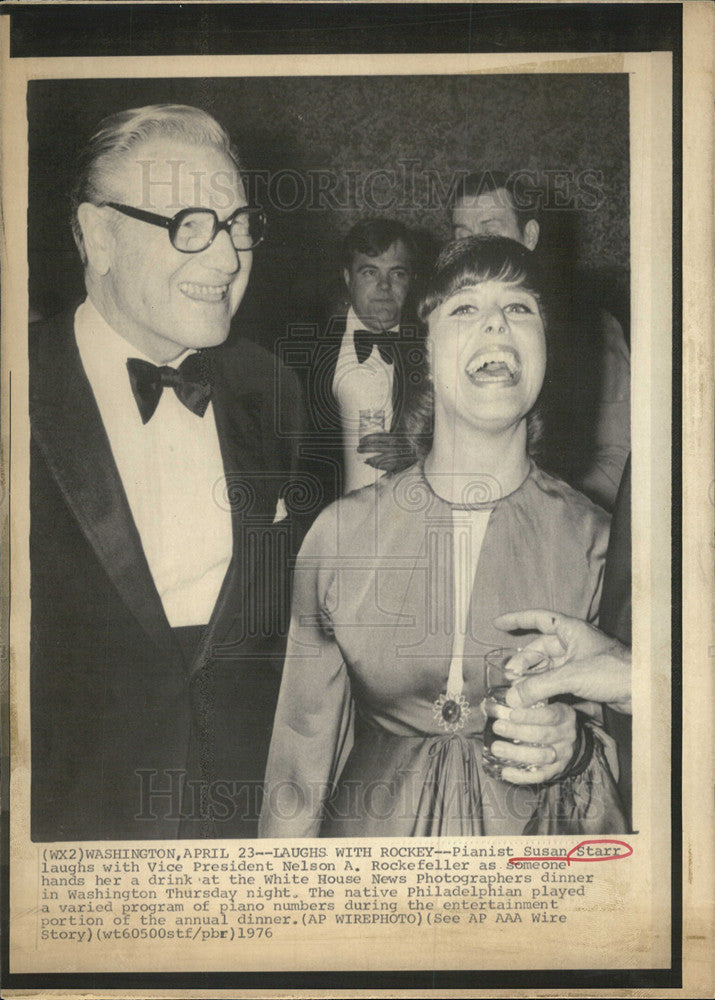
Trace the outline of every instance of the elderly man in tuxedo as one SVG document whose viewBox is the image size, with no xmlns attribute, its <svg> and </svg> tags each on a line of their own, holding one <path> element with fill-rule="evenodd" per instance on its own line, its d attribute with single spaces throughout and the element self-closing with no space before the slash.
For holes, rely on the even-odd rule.
<svg viewBox="0 0 715 1000">
<path fill-rule="evenodd" d="M 400 428 L 410 391 L 417 387 L 424 376 L 424 347 L 416 318 L 410 318 L 410 294 L 414 279 L 417 251 L 411 231 L 399 221 L 381 217 L 362 220 L 352 227 L 343 240 L 340 257 L 341 277 L 345 301 L 320 328 L 314 327 L 312 354 L 306 377 L 312 431 L 305 449 L 310 469 L 322 486 L 322 504 L 375 481 L 382 473 L 369 465 L 369 454 L 393 439 Z M 294 348 L 302 342 L 293 338 L 286 342 L 286 355 L 297 356 Z M 366 437 L 371 444 L 369 448 L 360 447 Z"/>
<path fill-rule="evenodd" d="M 247 203 L 236 152 L 223 128 L 203 110 L 180 105 L 158 105 L 118 113 L 104 120 L 85 150 L 73 196 L 75 239 L 84 265 L 87 298 L 75 311 L 31 330 L 31 590 L 32 832 L 34 840 L 253 836 L 283 652 L 289 585 L 286 558 L 293 543 L 289 504 L 302 405 L 295 377 L 277 368 L 271 356 L 247 341 L 226 338 L 250 277 L 253 250 L 262 240 L 265 219 Z M 292 415 L 295 434 L 277 431 L 277 409 Z"/>
</svg>

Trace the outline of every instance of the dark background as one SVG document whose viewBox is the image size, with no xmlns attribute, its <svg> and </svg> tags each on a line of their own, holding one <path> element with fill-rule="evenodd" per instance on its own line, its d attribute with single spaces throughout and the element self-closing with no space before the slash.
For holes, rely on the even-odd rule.
<svg viewBox="0 0 715 1000">
<path fill-rule="evenodd" d="M 577 267 L 600 299 L 628 330 L 629 216 L 628 80 L 626 75 L 506 75 L 494 76 L 410 76 L 277 78 L 48 80 L 31 82 L 28 89 L 30 305 L 43 317 L 59 311 L 84 295 L 81 269 L 70 231 L 68 197 L 78 151 L 103 117 L 118 110 L 164 101 L 201 106 L 219 119 L 237 143 L 255 195 L 270 216 L 266 241 L 256 252 L 249 290 L 233 325 L 269 349 L 290 323 L 309 320 L 314 299 L 328 294 L 339 272 L 335 262 L 340 238 L 359 218 L 379 214 L 398 218 L 419 230 L 427 253 L 449 236 L 447 203 L 450 187 L 461 174 L 480 169 L 536 171 L 542 192 L 542 249 L 550 254 L 555 269 Z"/>
</svg>

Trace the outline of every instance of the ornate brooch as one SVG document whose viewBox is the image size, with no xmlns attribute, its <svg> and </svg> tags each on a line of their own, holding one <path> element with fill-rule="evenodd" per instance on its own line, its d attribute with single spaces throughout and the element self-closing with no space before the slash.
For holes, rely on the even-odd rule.
<svg viewBox="0 0 715 1000">
<path fill-rule="evenodd" d="M 464 727 L 467 718 L 471 711 L 469 703 L 462 694 L 447 693 L 441 693 L 433 705 L 433 714 L 436 722 L 447 732 L 455 733 Z"/>
</svg>

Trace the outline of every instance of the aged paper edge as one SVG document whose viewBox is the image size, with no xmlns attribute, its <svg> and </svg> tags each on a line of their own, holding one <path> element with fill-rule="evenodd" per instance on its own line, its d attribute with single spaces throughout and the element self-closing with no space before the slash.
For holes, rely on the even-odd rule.
<svg viewBox="0 0 715 1000">
<path fill-rule="evenodd" d="M 708 4 L 690 4 L 685 21 L 684 145 L 686 196 L 684 207 L 684 228 L 688 236 L 683 248 L 684 294 L 684 450 L 684 516 L 687 522 L 684 549 L 686 622 L 712 622 L 712 587 L 711 560 L 703 557 L 711 554 L 712 524 L 712 381 L 697 379 L 697 372 L 712 372 L 712 343 L 702 307 L 703 297 L 712 303 L 712 280 L 709 264 L 712 229 L 712 194 L 706 181 L 712 174 L 712 138 L 702 124 L 709 116 L 712 87 L 712 52 L 707 52 L 713 13 Z M 697 942 L 710 933 L 709 894 L 712 817 L 703 825 L 702 787 L 713 787 L 708 781 L 694 782 L 702 766 L 706 767 L 712 742 L 695 740 L 696 725 L 689 726 L 684 737 L 684 758 L 696 765 L 684 771 L 684 804 L 688 881 L 686 888 L 686 941 Z M 712 692 L 712 631 L 705 637 L 693 629 L 686 638 L 686 658 L 698 680 L 697 692 L 686 681 L 685 696 L 689 720 L 694 706 L 710 704 L 703 692 Z M 176 991 L 107 991 L 100 993 L 54 990 L 43 995 L 76 995 L 177 996 Z M 693 945 L 693 960 L 706 977 L 696 976 L 692 989 L 706 988 L 708 972 L 707 942 Z M 574 64 L 561 55 L 538 65 L 541 70 L 574 72 Z M 596 57 L 574 55 L 574 59 L 589 64 L 580 69 L 593 72 L 604 71 L 593 64 Z M 209 993 L 192 991 L 192 995 L 241 995 L 233 991 L 213 990 Z M 379 990 L 357 991 L 352 995 L 400 995 Z M 521 991 L 495 990 L 489 995 L 530 995 Z M 434 996 L 467 995 L 465 991 L 437 991 Z M 160 72 L 142 75 L 173 75 L 177 71 L 163 65 Z M 529 72 L 534 64 L 518 64 L 519 72 Z M 557 995 L 554 991 L 530 990 L 530 994 Z M 298 995 L 281 991 L 258 991 L 272 995 Z M 495 57 L 495 65 L 483 72 L 498 72 L 500 60 Z M 210 75 L 221 75 L 214 59 Z M 28 991 L 12 991 L 7 995 L 34 995 Z M 559 995 L 579 995 L 579 991 L 559 991 Z M 311 991 L 311 995 L 329 995 L 329 991 Z M 615 991 L 612 995 L 632 995 L 631 991 Z M 698 573 L 687 573 L 687 567 L 698 566 Z M 7 392 L 2 405 L 7 416 Z M 650 991 L 637 990 L 638 995 L 648 995 Z M 695 158 L 702 157 L 704 162 L 699 166 Z M 50 76 L 57 71 L 48 65 Z"/>
</svg>

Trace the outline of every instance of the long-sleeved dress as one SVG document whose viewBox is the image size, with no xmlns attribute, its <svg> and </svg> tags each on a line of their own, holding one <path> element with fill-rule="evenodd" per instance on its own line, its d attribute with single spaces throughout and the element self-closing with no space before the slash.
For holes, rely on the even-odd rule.
<svg viewBox="0 0 715 1000">
<path fill-rule="evenodd" d="M 597 616 L 609 517 L 578 492 L 533 465 L 521 487 L 496 501 L 487 478 L 476 484 L 465 505 L 450 505 L 432 490 L 418 465 L 347 496 L 323 511 L 306 538 L 298 558 L 288 650 L 270 750 L 259 834 L 265 837 L 487 835 L 521 834 L 533 815 L 539 792 L 534 786 L 514 785 L 489 777 L 481 767 L 485 652 L 514 642 L 492 624 L 497 614 L 540 606 L 593 622 Z"/>
</svg>

